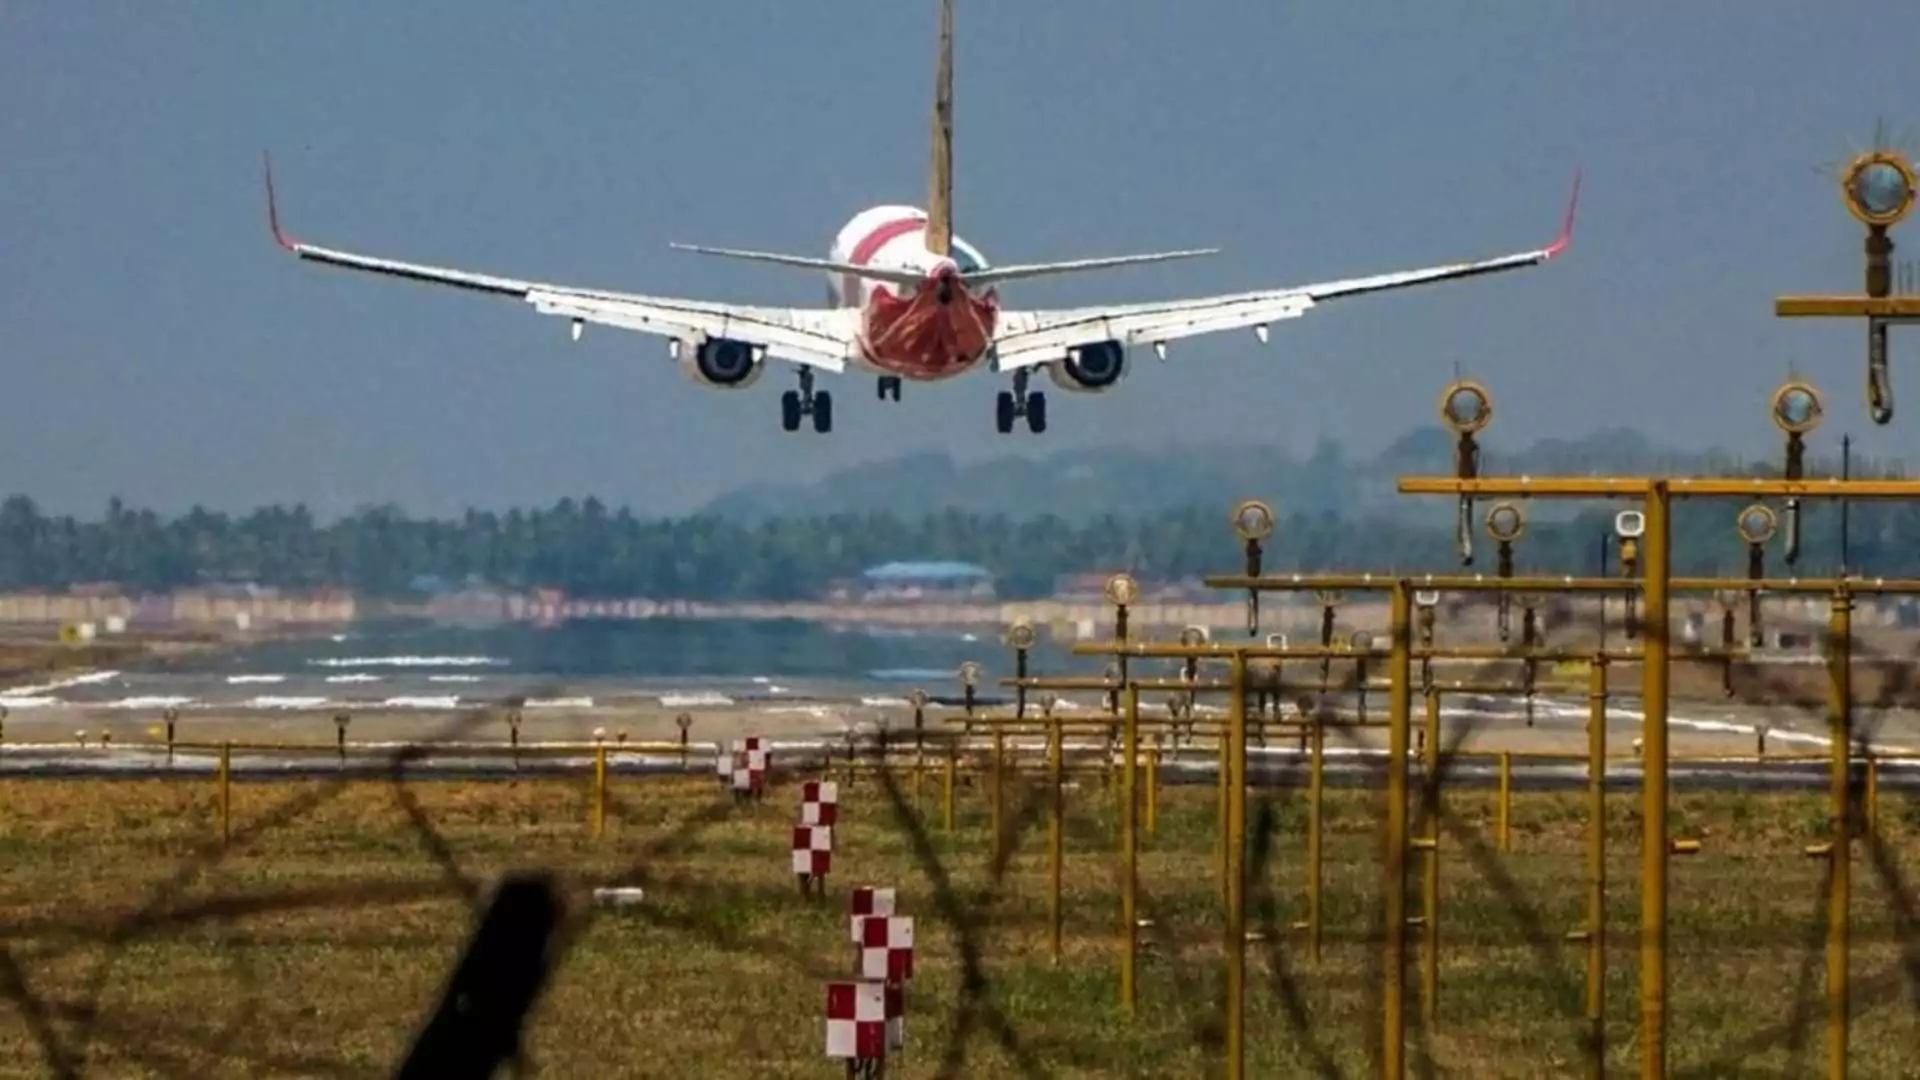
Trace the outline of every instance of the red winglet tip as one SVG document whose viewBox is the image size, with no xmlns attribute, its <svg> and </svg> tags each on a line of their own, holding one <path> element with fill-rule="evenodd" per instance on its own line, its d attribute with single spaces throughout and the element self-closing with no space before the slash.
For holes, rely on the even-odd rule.
<svg viewBox="0 0 1920 1080">
<path fill-rule="evenodd" d="M 282 230 L 279 220 L 271 169 L 270 155 L 263 150 L 263 163 L 270 229 L 276 242 L 287 251 L 297 251 L 297 244 L 288 237 Z"/>
<path fill-rule="evenodd" d="M 1573 236 L 1581 186 L 1582 170 L 1577 166 L 1573 180 L 1572 191 L 1563 222 L 1562 229 L 1556 241 L 1545 250 L 1548 257 L 1558 255 L 1570 247 Z"/>
</svg>

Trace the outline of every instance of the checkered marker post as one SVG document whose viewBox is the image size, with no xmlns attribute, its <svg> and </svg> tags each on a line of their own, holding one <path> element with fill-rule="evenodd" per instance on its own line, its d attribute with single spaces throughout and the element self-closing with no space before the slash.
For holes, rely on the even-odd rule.
<svg viewBox="0 0 1920 1080">
<path fill-rule="evenodd" d="M 882 1072 L 889 1041 L 887 988 L 879 982 L 860 981 L 828 983 L 826 999 L 826 1057 L 846 1061 L 847 1075 L 852 1076 L 878 1076 Z"/>
<path fill-rule="evenodd" d="M 892 916 L 896 910 L 896 889 L 870 886 L 860 886 L 853 889 L 850 898 L 850 941 L 859 946 L 863 940 L 862 924 L 865 918 L 872 916 Z"/>
<path fill-rule="evenodd" d="M 888 1050 L 904 1050 L 904 986 L 898 982 L 884 984 L 884 1009 L 886 1020 Z"/>
<path fill-rule="evenodd" d="M 767 770 L 769 763 L 769 753 L 759 736 L 733 741 L 729 764 L 732 792 L 737 801 L 749 799 L 759 800 L 764 797 Z"/>
<path fill-rule="evenodd" d="M 860 973 L 862 978 L 893 983 L 902 983 L 912 978 L 914 954 L 914 926 L 912 917 L 896 916 L 869 916 L 862 919 L 860 925 Z"/>
<path fill-rule="evenodd" d="M 796 825 L 793 830 L 792 847 L 792 866 L 803 895 L 815 891 L 824 896 L 826 875 L 830 872 L 833 827 L 821 825 Z"/>
<path fill-rule="evenodd" d="M 809 825 L 821 825 L 832 826 L 837 824 L 837 783 L 832 781 L 807 781 L 803 783 L 799 823 Z"/>
</svg>

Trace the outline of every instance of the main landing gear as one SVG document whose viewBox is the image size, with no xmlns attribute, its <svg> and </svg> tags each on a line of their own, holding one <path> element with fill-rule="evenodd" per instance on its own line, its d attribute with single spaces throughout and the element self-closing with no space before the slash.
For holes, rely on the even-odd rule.
<svg viewBox="0 0 1920 1080">
<path fill-rule="evenodd" d="M 999 391 L 996 403 L 996 428 L 1001 435 L 1011 433 L 1017 419 L 1025 417 L 1030 433 L 1039 434 L 1046 430 L 1046 395 L 1040 391 L 1029 392 L 1027 388 L 1029 373 L 1025 368 L 1014 371 L 1012 391 Z"/>
<path fill-rule="evenodd" d="M 902 379 L 898 376 L 880 376 L 877 381 L 877 396 L 879 400 L 892 400 L 896 402 L 901 401 Z"/>
<path fill-rule="evenodd" d="M 814 391 L 814 374 L 811 368 L 802 368 L 799 372 L 800 389 L 783 392 L 781 401 L 783 429 L 788 432 L 798 431 L 804 416 L 811 416 L 814 432 L 824 434 L 830 432 L 832 427 L 832 399 L 829 391 Z"/>
</svg>

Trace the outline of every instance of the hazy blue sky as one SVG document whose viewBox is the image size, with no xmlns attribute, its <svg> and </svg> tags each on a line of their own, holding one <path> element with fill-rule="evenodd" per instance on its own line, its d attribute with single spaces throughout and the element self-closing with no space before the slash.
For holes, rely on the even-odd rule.
<svg viewBox="0 0 1920 1080">
<path fill-rule="evenodd" d="M 1456 361 L 1492 385 L 1500 412 L 1488 445 L 1612 425 L 1631 410 L 1662 439 L 1769 450 L 1765 396 L 1793 362 L 1830 392 L 1829 444 L 1846 427 L 1869 453 L 1911 454 L 1920 417 L 1920 366 L 1896 372 L 1897 425 L 1869 430 L 1857 328 L 1773 319 L 1775 293 L 1852 287 L 1860 240 L 1823 168 L 1870 143 L 1875 118 L 1920 133 L 1912 70 L 1920 13 L 1913 1 L 1649 3 L 959 0 L 956 121 L 957 229 L 1003 263 L 1215 244 L 1226 252 L 1206 260 L 1019 286 L 1008 302 L 1051 306 L 1281 285 L 1520 249 L 1552 238 L 1576 162 L 1586 173 L 1578 239 L 1568 259 L 1511 276 L 1332 304 L 1275 331 L 1267 348 L 1238 333 L 1181 346 L 1104 398 L 1058 395 L 1045 437 L 996 435 L 990 374 L 877 402 L 870 380 L 839 380 L 833 436 L 778 430 L 782 370 L 744 393 L 702 391 L 673 368 L 659 339 L 592 329 L 581 343 L 516 302 L 303 265 L 275 249 L 266 231 L 259 153 L 271 147 L 289 231 L 318 243 L 568 283 L 746 302 L 819 303 L 824 282 L 811 272 L 732 264 L 668 250 L 672 240 L 821 254 L 845 218 L 873 202 L 925 200 L 934 0 L 361 3 L 10 3 L 0 14 L 0 359 L 7 375 L 0 487 L 90 515 L 112 494 L 163 508 L 304 499 L 324 514 L 387 498 L 428 513 L 589 493 L 666 514 L 767 474 L 809 478 L 849 462 L 924 448 L 972 457 L 1072 445 L 1243 437 L 1303 446 L 1330 434 L 1365 452 L 1422 423 Z"/>
</svg>

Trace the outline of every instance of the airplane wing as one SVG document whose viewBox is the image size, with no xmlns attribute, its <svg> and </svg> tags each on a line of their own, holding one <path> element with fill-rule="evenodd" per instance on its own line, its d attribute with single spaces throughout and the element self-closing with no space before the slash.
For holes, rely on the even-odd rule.
<svg viewBox="0 0 1920 1080">
<path fill-rule="evenodd" d="M 677 339 L 728 338 L 763 347 L 768 357 L 827 372 L 842 373 L 854 343 L 855 313 L 833 308 L 808 309 L 747 306 L 580 288 L 401 261 L 319 246 L 291 239 L 280 227 L 270 168 L 266 177 L 270 228 L 280 246 L 304 260 L 373 273 L 518 298 L 540 313 L 570 319 L 576 339 L 584 324 L 590 323 Z"/>
<path fill-rule="evenodd" d="M 1541 265 L 1570 246 L 1580 184 L 1577 173 L 1560 236 L 1548 247 L 1486 259 L 1285 288 L 1172 301 L 1057 310 L 1001 311 L 997 325 L 995 371 L 1006 372 L 1064 359 L 1073 348 L 1111 340 L 1127 345 L 1151 344 L 1160 352 L 1167 341 L 1226 330 L 1254 328 L 1264 342 L 1269 323 L 1303 316 L 1324 301 Z"/>
</svg>

